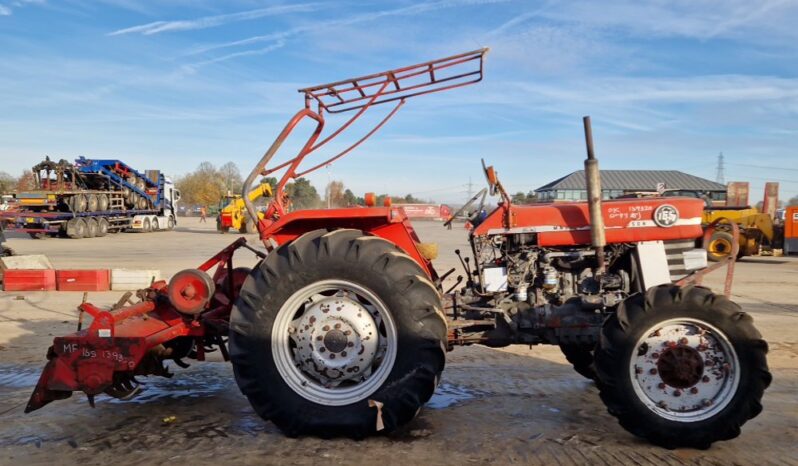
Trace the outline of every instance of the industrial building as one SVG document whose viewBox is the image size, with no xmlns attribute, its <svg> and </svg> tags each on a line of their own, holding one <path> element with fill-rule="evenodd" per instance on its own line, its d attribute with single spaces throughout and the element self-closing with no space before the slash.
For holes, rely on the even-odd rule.
<svg viewBox="0 0 798 466">
<path fill-rule="evenodd" d="M 715 203 L 720 203 L 726 200 L 727 189 L 725 185 L 716 182 L 675 170 L 601 170 L 601 176 L 602 194 L 604 199 L 611 199 L 627 194 L 642 192 L 653 192 L 665 190 L 682 190 L 692 192 L 698 192 L 710 199 Z M 575 201 L 587 199 L 587 194 L 584 170 L 579 170 L 551 182 L 535 190 L 539 200 L 548 201 L 555 200 L 564 201 Z"/>
</svg>

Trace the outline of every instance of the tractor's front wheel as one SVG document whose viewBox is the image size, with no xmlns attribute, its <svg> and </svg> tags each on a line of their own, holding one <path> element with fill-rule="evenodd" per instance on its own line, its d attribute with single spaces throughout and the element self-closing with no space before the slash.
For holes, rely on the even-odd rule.
<svg viewBox="0 0 798 466">
<path fill-rule="evenodd" d="M 289 436 L 305 435 L 363 437 L 379 431 L 388 432 L 411 420 L 433 393 L 444 366 L 446 333 L 440 295 L 418 264 L 392 243 L 356 230 L 318 230 L 307 234 L 269 254 L 245 281 L 231 316 L 230 351 L 237 383 L 259 415 L 273 422 Z"/>
<path fill-rule="evenodd" d="M 604 324 L 595 357 L 600 394 L 609 411 L 627 431 L 667 448 L 687 447 L 707 448 L 715 441 L 732 439 L 739 435 L 741 425 L 762 411 L 761 399 L 771 380 L 766 360 L 767 345 L 752 323 L 752 318 L 731 301 L 703 287 L 662 285 L 626 299 Z"/>
<path fill-rule="evenodd" d="M 596 375 L 594 363 L 594 353 L 595 345 L 574 343 L 569 343 L 565 344 L 560 344 L 560 348 L 567 361 L 571 364 L 576 372 L 586 378 L 592 380 L 596 379 Z"/>
</svg>

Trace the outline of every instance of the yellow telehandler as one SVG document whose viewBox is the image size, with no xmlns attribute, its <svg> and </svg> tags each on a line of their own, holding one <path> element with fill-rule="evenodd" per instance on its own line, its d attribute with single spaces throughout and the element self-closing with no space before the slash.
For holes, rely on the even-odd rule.
<svg viewBox="0 0 798 466">
<path fill-rule="evenodd" d="M 257 232 L 256 221 L 254 223 L 247 213 L 244 201 L 240 194 L 228 194 L 225 198 L 220 201 L 220 208 L 217 217 L 217 230 L 223 233 L 227 233 L 232 229 L 244 233 L 253 233 Z M 269 183 L 262 183 L 247 194 L 250 201 L 254 202 L 262 197 L 272 197 L 272 189 Z M 263 212 L 258 212 L 258 220 L 263 218 Z"/>
</svg>

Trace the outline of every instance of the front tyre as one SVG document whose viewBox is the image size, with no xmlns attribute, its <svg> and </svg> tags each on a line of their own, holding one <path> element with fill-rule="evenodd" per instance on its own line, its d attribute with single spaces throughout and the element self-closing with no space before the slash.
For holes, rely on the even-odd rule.
<svg viewBox="0 0 798 466">
<path fill-rule="evenodd" d="M 596 380 L 596 375 L 594 363 L 594 352 L 595 346 L 590 344 L 570 343 L 564 343 L 559 345 L 561 350 L 569 363 L 571 363 L 574 369 L 577 373 L 590 380 Z"/>
<path fill-rule="evenodd" d="M 418 264 L 390 242 L 355 230 L 318 230 L 307 234 L 269 254 L 245 281 L 231 316 L 230 351 L 237 383 L 259 415 L 273 422 L 289 436 L 305 435 L 363 437 L 379 431 L 389 432 L 411 420 L 432 394 L 444 365 L 446 330 L 440 295 Z"/>
<path fill-rule="evenodd" d="M 595 357 L 600 394 L 609 411 L 626 430 L 665 448 L 689 447 L 707 449 L 713 441 L 733 439 L 739 435 L 742 424 L 762 411 L 761 399 L 771 380 L 766 361 L 767 345 L 753 325 L 751 317 L 742 311 L 737 304 L 702 287 L 662 285 L 626 299 L 604 324 Z"/>
</svg>

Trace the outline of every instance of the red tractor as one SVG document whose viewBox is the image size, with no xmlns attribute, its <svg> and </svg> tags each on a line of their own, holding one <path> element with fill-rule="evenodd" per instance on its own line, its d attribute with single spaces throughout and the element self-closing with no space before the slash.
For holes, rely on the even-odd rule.
<svg viewBox="0 0 798 466">
<path fill-rule="evenodd" d="M 183 271 L 138 293 L 140 303 L 103 310 L 85 302 L 78 309 L 94 317 L 89 327 L 55 340 L 26 412 L 83 390 L 92 405 L 97 394 L 128 398 L 141 389 L 136 377 L 150 375 L 172 376 L 164 362 L 171 360 L 182 367 L 186 358 L 203 360 L 207 351 L 217 349 L 232 362 L 236 381 L 256 412 L 290 435 L 346 436 L 358 438 L 395 429 L 415 417 L 440 382 L 447 352 L 457 345 L 481 344 L 490 346 L 558 344 L 579 373 L 594 380 L 609 411 L 629 431 L 664 447 L 708 447 L 712 442 L 737 437 L 741 425 L 761 412 L 761 398 L 771 379 L 766 362 L 767 345 L 738 304 L 695 284 L 706 270 L 706 257 L 693 249 L 701 234 L 702 200 L 683 198 L 601 201 L 597 162 L 587 133 L 590 202 L 516 206 L 511 203 L 492 167 L 484 168 L 490 191 L 502 200 L 487 216 L 477 207 L 469 238 L 474 259 L 461 259 L 465 273 L 450 290 L 443 290 L 443 281 L 452 271 L 439 275 L 401 208 L 385 206 L 287 212 L 286 183 L 338 159 L 375 132 L 411 97 L 481 81 L 485 49 L 408 67 L 305 89 L 305 107 L 295 115 L 246 180 L 244 194 L 258 177 L 284 170 L 259 230 L 269 254 L 250 248 L 242 237 L 196 269 Z M 391 101 L 395 105 L 385 118 L 352 147 L 306 170 L 298 169 L 305 158 L 342 132 L 370 107 Z M 269 163 L 291 131 L 306 117 L 316 121 L 316 129 L 296 156 L 269 169 Z M 354 116 L 320 142 L 326 113 L 354 111 Z M 234 267 L 233 254 L 244 247 L 263 258 L 253 270 Z M 244 196 L 251 218 L 257 218 L 253 204 Z"/>
</svg>

